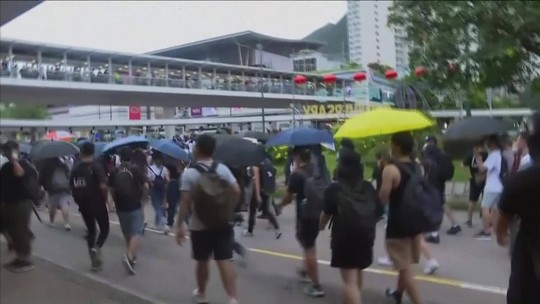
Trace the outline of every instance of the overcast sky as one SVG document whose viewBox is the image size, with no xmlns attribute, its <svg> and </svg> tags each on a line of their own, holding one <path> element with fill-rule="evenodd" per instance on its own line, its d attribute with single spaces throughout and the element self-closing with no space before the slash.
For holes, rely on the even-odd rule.
<svg viewBox="0 0 540 304">
<path fill-rule="evenodd" d="M 46 1 L 13 21 L 0 28 L 2 37 L 65 45 L 126 52 L 141 53 L 237 32 L 250 30 L 263 34 L 285 38 L 301 38 L 329 22 L 336 23 L 346 13 L 346 1 L 340 1 L 119 1 Z"/>
</svg>

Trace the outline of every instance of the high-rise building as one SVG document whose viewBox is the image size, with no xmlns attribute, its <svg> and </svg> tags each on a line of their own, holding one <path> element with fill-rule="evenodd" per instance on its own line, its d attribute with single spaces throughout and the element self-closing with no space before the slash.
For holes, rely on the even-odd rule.
<svg viewBox="0 0 540 304">
<path fill-rule="evenodd" d="M 350 61 L 366 66 L 370 63 L 378 63 L 388 65 L 399 69 L 408 67 L 408 45 L 405 32 L 401 29 L 391 29 L 387 25 L 389 10 L 394 1 L 357 1 L 349 0 L 347 11 L 347 24 Z"/>
</svg>

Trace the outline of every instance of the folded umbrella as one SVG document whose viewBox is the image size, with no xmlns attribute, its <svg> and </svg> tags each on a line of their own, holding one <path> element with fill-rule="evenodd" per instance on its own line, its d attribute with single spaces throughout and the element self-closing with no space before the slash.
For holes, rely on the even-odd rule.
<svg viewBox="0 0 540 304">
<path fill-rule="evenodd" d="M 513 123 L 504 120 L 500 120 L 489 117 L 471 117 L 455 123 L 448 128 L 443 136 L 443 140 L 471 140 L 475 139 L 479 140 L 483 137 L 491 135 L 502 134 L 514 129 Z"/>
<path fill-rule="evenodd" d="M 161 139 L 163 140 L 152 141 L 151 145 L 153 149 L 177 160 L 188 162 L 190 159 L 189 154 L 178 145 L 169 139 Z"/>
<path fill-rule="evenodd" d="M 230 167 L 239 168 L 261 164 L 266 157 L 266 152 L 262 146 L 251 142 L 250 141 L 240 137 L 231 135 L 213 135 L 216 139 L 216 147 L 213 156 L 214 159 L 223 163 Z"/>
<path fill-rule="evenodd" d="M 399 132 L 417 130 L 427 128 L 433 126 L 434 122 L 419 111 L 415 110 L 407 110 L 387 108 L 379 108 L 374 110 L 360 114 L 347 120 L 339 129 L 335 135 L 336 138 L 359 138 L 391 134 Z"/>
<path fill-rule="evenodd" d="M 299 127 L 285 130 L 273 136 L 267 141 L 266 146 L 300 146 L 320 144 L 334 144 L 334 140 L 331 134 L 328 130 L 321 130 L 313 128 L 307 127 Z"/>
<path fill-rule="evenodd" d="M 121 138 L 114 141 L 106 145 L 103 150 L 102 153 L 108 153 L 112 152 L 116 149 L 127 146 L 138 145 L 146 145 L 150 142 L 143 136 L 126 136 L 128 137 Z"/>
<path fill-rule="evenodd" d="M 29 158 L 33 161 L 41 160 L 43 159 L 60 157 L 78 154 L 79 152 L 79 148 L 73 144 L 68 142 L 58 141 L 51 141 L 49 142 L 44 142 L 33 146 L 30 152 Z"/>
</svg>

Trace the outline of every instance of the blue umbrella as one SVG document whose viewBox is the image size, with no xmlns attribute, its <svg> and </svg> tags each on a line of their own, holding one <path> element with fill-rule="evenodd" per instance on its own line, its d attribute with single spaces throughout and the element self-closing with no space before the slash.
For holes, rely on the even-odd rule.
<svg viewBox="0 0 540 304">
<path fill-rule="evenodd" d="M 164 154 L 177 160 L 188 162 L 190 158 L 189 154 L 185 151 L 178 145 L 169 139 L 163 139 L 161 140 L 153 141 L 151 145 L 153 149 Z"/>
<path fill-rule="evenodd" d="M 325 143 L 328 144 L 333 144 L 334 140 L 331 133 L 326 130 L 321 130 L 308 127 L 300 127 L 296 128 L 288 129 L 275 135 L 268 140 L 266 144 L 268 146 L 299 146 L 321 144 Z"/>
<path fill-rule="evenodd" d="M 143 144 L 147 144 L 150 142 L 143 136 L 126 136 L 128 137 L 121 138 L 114 141 L 106 145 L 103 150 L 102 153 L 106 153 L 111 152 L 116 149 L 122 147 L 130 145 Z"/>
</svg>

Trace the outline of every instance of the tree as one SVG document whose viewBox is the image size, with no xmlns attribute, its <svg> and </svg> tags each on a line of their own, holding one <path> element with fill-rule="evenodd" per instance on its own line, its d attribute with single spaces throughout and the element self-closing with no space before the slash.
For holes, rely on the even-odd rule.
<svg viewBox="0 0 540 304">
<path fill-rule="evenodd" d="M 382 74 L 384 75 L 386 71 L 393 69 L 390 66 L 382 64 L 376 63 L 369 63 L 367 66 L 371 69 L 378 73 Z"/>
<path fill-rule="evenodd" d="M 391 9 L 388 20 L 389 26 L 405 31 L 411 44 L 409 56 L 411 70 L 419 66 L 425 67 L 429 73 L 424 77 L 432 88 L 459 89 L 469 95 L 474 87 L 483 89 L 491 87 L 519 87 L 530 82 L 538 73 L 538 58 L 540 51 L 540 1 L 396 1 Z"/>
<path fill-rule="evenodd" d="M 45 119 L 49 117 L 49 114 L 46 106 L 26 105 L 11 103 L 9 104 L 0 104 L 0 117 L 3 119 Z"/>
</svg>

